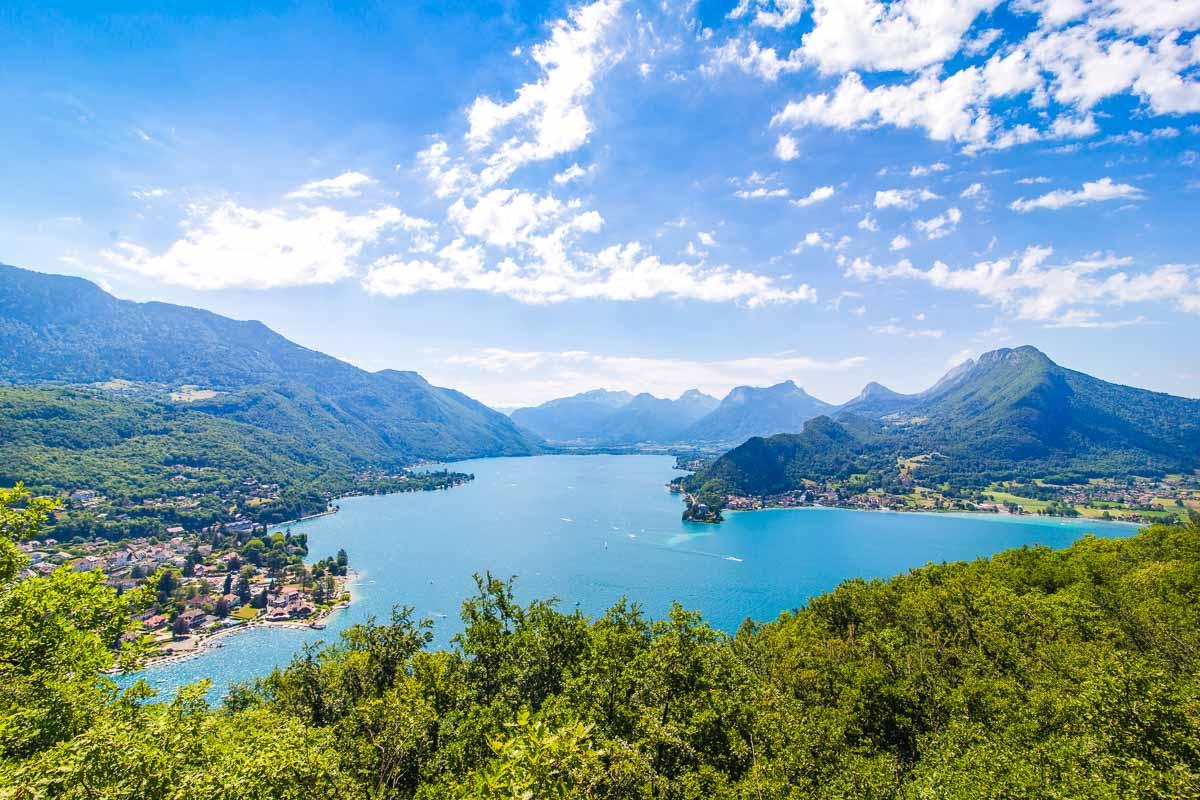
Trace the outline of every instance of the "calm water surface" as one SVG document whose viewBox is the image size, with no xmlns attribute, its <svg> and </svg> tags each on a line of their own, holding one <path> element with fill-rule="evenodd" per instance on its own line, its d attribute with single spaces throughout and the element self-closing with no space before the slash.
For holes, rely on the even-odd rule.
<svg viewBox="0 0 1200 800">
<path fill-rule="evenodd" d="M 340 500 L 341 512 L 292 527 L 309 533 L 310 557 L 317 560 L 345 547 L 360 577 L 352 606 L 331 619 L 326 631 L 258 628 L 225 636 L 222 645 L 190 660 L 159 666 L 139 674 L 164 692 L 208 676 L 217 696 L 233 682 L 252 679 L 287 661 L 305 642 L 335 639 L 339 630 L 373 615 L 386 619 L 393 604 L 412 605 L 418 616 L 434 618 L 437 644 L 445 644 L 459 628 L 458 607 L 473 591 L 472 573 L 488 570 L 500 576 L 516 575 L 521 598 L 559 596 L 563 607 L 598 615 L 624 594 L 657 617 L 676 599 L 702 612 L 712 625 L 731 632 L 747 617 L 765 621 L 850 577 L 885 577 L 934 561 L 969 559 L 1029 543 L 1063 547 L 1086 533 L 1125 537 L 1137 529 L 1127 524 L 1005 516 L 912 514 L 806 509 L 733 513 L 719 527 L 681 522 L 682 502 L 663 487 L 677 472 L 670 457 L 594 455 L 491 459 L 457 463 L 453 468 L 476 474 L 475 482 L 450 490 Z"/>
</svg>

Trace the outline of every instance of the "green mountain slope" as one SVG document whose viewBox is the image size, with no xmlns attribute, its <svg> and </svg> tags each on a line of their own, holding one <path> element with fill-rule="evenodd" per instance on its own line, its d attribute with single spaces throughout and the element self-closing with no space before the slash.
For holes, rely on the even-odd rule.
<svg viewBox="0 0 1200 800">
<path fill-rule="evenodd" d="M 0 487 L 34 479 L 37 485 L 29 488 L 49 493 L 62 489 L 94 488 L 111 497 L 135 500 L 172 494 L 189 494 L 224 490 L 245 478 L 297 487 L 318 482 L 332 490 L 351 486 L 351 462 L 345 452 L 329 443 L 308 441 L 170 402 L 133 399 L 95 390 L 0 387 L 0 419 L 5 435 L 0 438 Z"/>
<path fill-rule="evenodd" d="M 924 483 L 950 482 L 961 485 L 982 485 L 994 480 L 1055 476 L 1081 479 L 1093 476 L 1155 475 L 1200 468 L 1200 401 L 1113 384 L 1059 366 L 1033 347 L 991 351 L 928 393 L 892 403 L 886 413 L 872 416 L 840 410 L 836 419 L 820 418 L 809 423 L 801 433 L 747 441 L 683 483 L 710 496 L 727 493 L 764 494 L 799 488 L 804 480 L 829 480 L 872 471 L 896 477 L 899 460 L 927 454 L 930 459 L 918 469 Z"/>
<path fill-rule="evenodd" d="M 137 303 L 116 299 L 85 280 L 0 266 L 0 382 L 85 384 L 118 379 L 173 387 L 192 385 L 221 392 L 217 397 L 196 402 L 194 409 L 296 437 L 310 445 L 335 442 L 352 462 L 392 465 L 423 458 L 453 458 L 528 454 L 538 449 L 537 438 L 518 428 L 511 420 L 460 393 L 430 385 L 416 373 L 393 371 L 370 373 L 287 340 L 260 323 L 235 321 L 206 311 L 161 303 Z"/>
</svg>

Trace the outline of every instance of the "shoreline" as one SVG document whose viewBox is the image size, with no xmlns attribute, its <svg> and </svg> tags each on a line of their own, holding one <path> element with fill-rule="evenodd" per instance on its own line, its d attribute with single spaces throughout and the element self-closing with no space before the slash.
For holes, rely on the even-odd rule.
<svg viewBox="0 0 1200 800">
<path fill-rule="evenodd" d="M 1081 516 L 1074 517 L 1045 514 L 1015 514 L 1004 512 L 997 512 L 957 509 L 938 510 L 934 509 L 914 509 L 860 508 L 849 506 L 832 506 L 812 504 L 799 506 L 770 506 L 754 509 L 722 509 L 722 513 L 734 514 L 753 513 L 768 511 L 807 511 L 826 510 L 868 513 L 897 514 L 913 514 L 937 516 L 962 516 L 972 518 L 988 518 L 1000 520 L 1051 520 L 1070 523 L 1098 523 L 1104 525 L 1115 524 L 1139 527 L 1155 524 L 1154 522 L 1139 522 L 1115 519 L 1106 520 Z M 718 525 L 721 523 L 701 523 Z"/>
<path fill-rule="evenodd" d="M 210 633 L 195 635 L 197 638 L 193 646 L 188 649 L 151 657 L 134 669 L 126 672 L 114 672 L 109 674 L 121 676 L 135 675 L 147 669 L 160 667 L 189 660 L 220 646 L 220 641 L 226 637 L 258 628 L 267 627 L 301 630 L 325 630 L 328 622 L 336 613 L 349 608 L 356 600 L 353 588 L 357 583 L 360 576 L 357 572 L 350 570 L 344 587 L 351 595 L 348 601 L 338 603 L 306 620 L 283 620 L 279 621 L 255 620 L 235 625 Z"/>
</svg>

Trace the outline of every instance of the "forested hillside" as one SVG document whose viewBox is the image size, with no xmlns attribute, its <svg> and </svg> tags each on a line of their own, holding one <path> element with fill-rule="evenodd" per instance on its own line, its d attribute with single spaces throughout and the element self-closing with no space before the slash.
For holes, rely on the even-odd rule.
<svg viewBox="0 0 1200 800">
<path fill-rule="evenodd" d="M 528 454 L 538 450 L 538 441 L 507 418 L 458 392 L 433 386 L 416 373 L 391 370 L 372 373 L 293 343 L 256 321 L 239 322 L 202 310 L 161 303 L 136 303 L 115 298 L 80 278 L 42 274 L 0 264 L 0 382 L 19 384 L 107 384 L 115 380 L 168 388 L 195 387 L 201 391 L 194 408 L 276 432 L 344 442 L 343 456 L 361 463 L 400 464 L 420 458 L 454 458 Z"/>
<path fill-rule="evenodd" d="M 145 598 L 135 591 L 118 597 L 97 574 L 67 571 L 12 583 L 20 558 L 11 539 L 34 534 L 44 506 L 7 491 L 0 495 L 0 740 L 0 795 L 23 798 L 411 798 L 1009 798 L 1016 797 L 1179 798 L 1200 791 L 1200 524 L 1151 528 L 1125 540 L 1084 539 L 1068 549 L 1024 548 L 974 562 L 931 565 L 887 581 L 852 580 L 765 625 L 745 624 L 733 637 L 714 631 L 697 615 L 677 607 L 664 619 L 651 621 L 633 603 L 621 602 L 597 620 L 559 610 L 552 601 L 518 602 L 510 584 L 485 576 L 462 610 L 465 629 L 448 651 L 430 651 L 428 627 L 401 609 L 389 620 L 357 625 L 324 650 L 308 649 L 259 684 L 239 688 L 218 708 L 206 704 L 204 684 L 160 699 L 144 683 L 119 693 L 101 670 L 136 660 L 138 644 L 110 651 Z"/>
<path fill-rule="evenodd" d="M 868 391 L 834 415 L 810 421 L 801 432 L 748 441 L 682 482 L 686 488 L 715 502 L 727 494 L 764 495 L 803 487 L 807 481 L 851 480 L 862 488 L 917 482 L 927 485 L 984 486 L 994 481 L 1046 478 L 1066 482 L 1085 481 L 1092 477 L 1153 476 L 1200 469 L 1200 401 L 1110 383 L 1059 366 L 1033 347 L 993 351 L 955 372 L 921 395 L 896 395 L 880 387 Z"/>
</svg>

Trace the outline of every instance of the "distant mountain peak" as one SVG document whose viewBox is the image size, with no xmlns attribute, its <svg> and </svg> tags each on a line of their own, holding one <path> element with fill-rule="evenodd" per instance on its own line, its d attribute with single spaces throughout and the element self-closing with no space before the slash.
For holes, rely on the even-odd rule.
<svg viewBox="0 0 1200 800">
<path fill-rule="evenodd" d="M 873 381 L 867 384 L 855 399 L 861 400 L 896 397 L 902 396 L 893 390 L 877 382 Z"/>
</svg>

